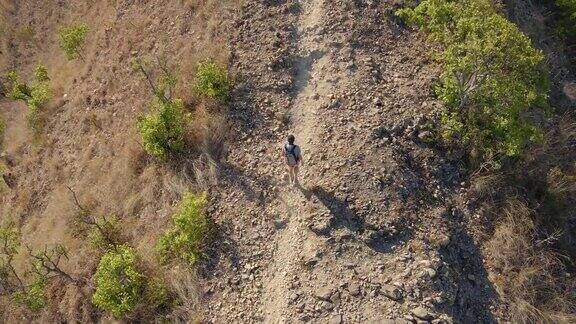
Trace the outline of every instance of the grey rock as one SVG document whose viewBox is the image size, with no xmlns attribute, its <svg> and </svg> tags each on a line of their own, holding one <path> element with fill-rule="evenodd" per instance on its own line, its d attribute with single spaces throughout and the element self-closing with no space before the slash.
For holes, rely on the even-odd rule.
<svg viewBox="0 0 576 324">
<path fill-rule="evenodd" d="M 322 301 L 321 306 L 324 309 L 328 310 L 332 310 L 334 307 L 334 305 L 329 301 Z"/>
<path fill-rule="evenodd" d="M 329 233 L 331 224 L 331 218 L 326 216 L 323 216 L 319 217 L 315 217 L 314 221 L 309 225 L 310 230 L 317 234 L 318 235 L 326 235 Z"/>
<path fill-rule="evenodd" d="M 359 285 L 355 283 L 352 283 L 348 285 L 348 289 L 349 293 L 353 296 L 357 296 L 360 295 L 360 287 Z"/>
<path fill-rule="evenodd" d="M 425 274 L 426 274 L 431 278 L 435 278 L 437 274 L 436 270 L 435 270 L 432 268 L 424 268 L 424 270 L 423 270 Z"/>
<path fill-rule="evenodd" d="M 396 319 L 394 323 L 397 324 L 412 324 L 412 321 L 405 319 Z"/>
<path fill-rule="evenodd" d="M 318 299 L 322 300 L 329 301 L 332 294 L 332 289 L 328 287 L 322 287 L 317 291 L 315 295 Z"/>
<path fill-rule="evenodd" d="M 430 131 L 423 131 L 418 134 L 418 138 L 422 140 L 427 140 L 431 138 L 432 134 Z"/>
<path fill-rule="evenodd" d="M 412 314 L 416 317 L 423 320 L 429 321 L 433 319 L 434 319 L 435 315 L 427 309 L 421 306 L 420 306 L 412 310 Z"/>
<path fill-rule="evenodd" d="M 434 320 L 430 323 L 435 324 L 447 324 L 452 323 L 448 321 L 443 319 L 436 319 Z"/>
<path fill-rule="evenodd" d="M 381 294 L 385 296 L 392 300 L 397 301 L 398 301 L 402 298 L 402 294 L 401 290 L 397 287 L 392 285 L 387 284 L 383 284 L 381 288 Z"/>
<path fill-rule="evenodd" d="M 320 261 L 319 258 L 315 257 L 311 257 L 305 260 L 304 261 L 304 265 L 307 267 L 312 267 L 314 266 Z"/>
<path fill-rule="evenodd" d="M 388 324 L 396 324 L 397 322 L 396 320 L 392 319 L 384 319 L 380 321 L 375 321 L 370 323 Z"/>
<path fill-rule="evenodd" d="M 342 322 L 342 316 L 341 314 L 337 314 L 335 315 L 334 315 L 330 318 L 328 323 L 331 324 L 341 324 Z"/>
</svg>

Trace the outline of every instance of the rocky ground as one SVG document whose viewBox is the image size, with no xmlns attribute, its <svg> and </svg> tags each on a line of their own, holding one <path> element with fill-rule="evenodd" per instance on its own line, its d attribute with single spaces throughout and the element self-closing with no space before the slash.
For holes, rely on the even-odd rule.
<svg viewBox="0 0 576 324">
<path fill-rule="evenodd" d="M 269 0 L 245 3 L 232 29 L 230 63 L 238 81 L 231 108 L 234 130 L 228 158 L 220 168 L 220 188 L 215 191 L 211 211 L 220 229 L 220 245 L 211 252 L 212 262 L 204 266 L 206 319 L 211 322 L 265 322 L 272 323 L 317 322 L 322 323 L 497 322 L 504 310 L 487 278 L 481 255 L 467 227 L 477 217 L 468 207 L 462 166 L 458 155 L 450 155 L 436 143 L 433 131 L 439 106 L 433 99 L 431 87 L 439 69 L 430 61 L 430 49 L 420 37 L 404 28 L 394 16 L 394 4 L 384 1 Z M 303 150 L 305 163 L 300 187 L 292 188 L 285 183 L 281 152 L 282 142 L 289 133 L 294 133 Z"/>
<path fill-rule="evenodd" d="M 66 186 L 76 189 L 80 202 L 93 205 L 96 215 L 118 215 L 129 241 L 149 265 L 156 265 L 155 244 L 168 225 L 174 207 L 184 192 L 210 188 L 210 214 L 216 224 L 215 236 L 201 265 L 199 285 L 191 268 L 155 266 L 169 281 L 178 273 L 190 277 L 191 299 L 185 301 L 186 314 L 174 318 L 197 317 L 211 323 L 491 323 L 508 321 L 510 311 L 486 276 L 489 271 L 478 246 L 491 224 L 476 207 L 461 154 L 441 145 L 435 132 L 441 107 L 431 91 L 440 70 L 432 58 L 433 48 L 420 34 L 408 29 L 393 15 L 402 0 L 272 0 L 244 1 L 241 7 L 236 0 L 130 1 L 0 1 L 0 9 L 15 33 L 8 42 L 0 43 L 0 71 L 15 69 L 28 77 L 37 63 L 48 66 L 55 100 L 45 111 L 45 124 L 37 139 L 27 125 L 25 104 L 0 99 L 0 111 L 7 125 L 0 160 L 8 190 L 0 198 L 0 220 L 18 223 L 23 241 L 35 247 L 61 242 L 74 252 L 66 265 L 71 272 L 91 282 L 98 259 L 85 238 L 71 232 L 70 221 L 78 211 Z M 180 78 L 175 93 L 197 117 L 211 116 L 216 108 L 197 99 L 191 90 L 197 63 L 207 58 L 229 63 L 234 85 L 228 109 L 218 110 L 231 121 L 227 153 L 217 165 L 218 177 L 212 177 L 208 155 L 196 151 L 166 163 L 145 156 L 134 122 L 149 108 L 152 95 L 142 76 L 134 72 L 130 63 L 134 58 L 167 60 Z M 0 314 L 5 322 L 105 322 L 107 317 L 74 287 L 54 285 L 51 291 L 51 305 L 40 315 L 4 307 L 0 299 Z M 90 25 L 84 60 L 67 61 L 58 45 L 58 28 L 77 21 Z M 294 134 L 305 155 L 300 187 L 287 185 L 281 148 L 288 134 Z M 555 87 L 576 98 L 574 82 L 563 85 L 569 74 L 546 35 L 536 43 L 557 66 L 552 66 Z M 533 19 L 522 21 L 514 13 L 524 13 L 522 2 L 506 1 L 520 27 L 532 26 Z M 206 133 L 221 131 L 227 124 L 205 125 L 195 117 Z M 26 25 L 36 32 L 26 39 Z M 196 306 L 196 286 L 203 287 Z"/>
</svg>

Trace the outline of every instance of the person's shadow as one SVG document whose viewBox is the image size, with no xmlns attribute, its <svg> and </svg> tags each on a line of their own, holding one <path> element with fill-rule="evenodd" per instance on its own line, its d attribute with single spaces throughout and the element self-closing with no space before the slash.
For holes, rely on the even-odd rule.
<svg viewBox="0 0 576 324">
<path fill-rule="evenodd" d="M 294 188 L 302 193 L 305 198 L 310 201 L 315 199 L 329 210 L 331 216 L 328 227 L 316 233 L 318 235 L 331 236 L 337 229 L 346 228 L 352 233 L 352 238 L 358 241 L 362 241 L 373 250 L 380 253 L 390 252 L 401 243 L 408 241 L 412 235 L 411 230 L 407 229 L 397 233 L 390 232 L 386 229 L 375 228 L 373 225 L 367 224 L 363 218 L 358 216 L 349 206 L 350 202 L 346 199 L 339 199 L 333 194 L 318 186 L 314 186 L 308 189 L 298 182 Z"/>
</svg>

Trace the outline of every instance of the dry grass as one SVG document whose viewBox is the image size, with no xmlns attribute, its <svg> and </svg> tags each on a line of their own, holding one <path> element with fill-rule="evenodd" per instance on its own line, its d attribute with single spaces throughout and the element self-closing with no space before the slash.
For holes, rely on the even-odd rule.
<svg viewBox="0 0 576 324">
<path fill-rule="evenodd" d="M 573 148 L 576 132 L 576 123 L 573 115 L 562 116 L 548 135 L 546 143 L 528 153 L 524 159 L 510 169 L 497 174 L 490 174 L 477 178 L 473 186 L 478 194 L 484 196 L 488 211 L 495 215 L 496 226 L 493 234 L 484 247 L 491 270 L 491 276 L 500 294 L 510 305 L 511 320 L 515 323 L 576 323 L 576 284 L 573 261 L 576 256 L 576 211 L 573 207 L 576 203 L 576 153 Z"/>
<path fill-rule="evenodd" d="M 518 200 L 510 200 L 505 210 L 504 218 L 498 225 L 492 239 L 486 244 L 486 249 L 491 258 L 493 268 L 497 271 L 498 276 L 492 277 L 501 296 L 508 297 L 511 307 L 511 315 L 514 323 L 568 323 L 576 320 L 576 297 L 574 293 L 576 285 L 568 275 L 564 257 L 546 248 L 546 244 L 559 238 L 552 236 L 542 239 L 535 224 L 532 220 L 534 211 Z"/>
<path fill-rule="evenodd" d="M 171 312 L 167 317 L 168 320 L 173 323 L 200 323 L 201 318 L 199 313 L 201 296 L 201 288 L 199 285 L 199 281 L 196 275 L 192 273 L 187 269 L 176 268 L 171 271 L 170 276 L 170 288 L 175 294 L 178 300 L 177 305 L 173 308 Z"/>
<path fill-rule="evenodd" d="M 207 154 L 216 161 L 218 161 L 226 155 L 226 144 L 229 134 L 230 136 L 228 120 L 222 113 L 210 111 L 202 105 L 197 108 L 194 115 L 194 120 L 189 131 L 189 139 L 192 143 L 190 144 L 202 153 Z"/>
<path fill-rule="evenodd" d="M 35 32 L 32 26 L 21 26 L 15 29 L 15 36 L 17 40 L 23 41 L 25 42 L 29 42 L 33 41 L 35 34 Z"/>
<path fill-rule="evenodd" d="M 179 199 L 184 191 L 210 188 L 217 184 L 217 162 L 226 152 L 224 143 L 228 135 L 225 109 L 207 108 L 193 96 L 192 86 L 197 63 L 210 57 L 225 66 L 228 59 L 226 24 L 230 9 L 239 1 L 197 0 L 168 2 L 154 1 L 145 6 L 127 2 L 112 7 L 105 1 L 75 2 L 19 2 L 12 0 L 0 0 L 0 24 L 9 39 L 0 38 L 0 74 L 8 69 L 16 69 L 27 77 L 38 61 L 48 66 L 55 100 L 46 109 L 40 145 L 31 145 L 33 135 L 27 124 L 23 106 L 1 98 L 0 109 L 6 121 L 5 152 L 17 162 L 6 167 L 14 175 L 15 185 L 0 196 L 0 215 L 13 221 L 20 227 L 25 243 L 59 242 L 74 250 L 67 265 L 89 279 L 97 264 L 97 253 L 87 244 L 88 230 L 78 225 L 78 211 L 65 188 L 70 185 L 77 191 L 80 201 L 92 210 L 95 216 L 117 215 L 128 240 L 159 275 L 168 271 L 155 264 L 154 247 L 158 236 L 169 219 L 172 204 Z M 175 67 L 179 81 L 175 95 L 185 100 L 194 116 L 189 151 L 166 164 L 158 163 L 146 155 L 139 144 L 135 123 L 136 117 L 147 108 L 151 96 L 140 76 L 133 73 L 129 67 L 133 52 L 145 57 L 167 57 Z M 50 296 L 56 299 L 43 313 L 30 316 L 22 310 L 12 311 L 9 299 L 0 299 L 0 321 L 83 322 L 98 321 L 102 315 L 91 308 L 90 292 L 84 297 L 62 285 L 56 285 Z M 67 62 L 57 42 L 57 31 L 60 26 L 73 22 L 85 22 L 92 28 L 87 40 L 85 61 Z M 162 275 L 182 301 L 171 316 L 176 321 L 188 322 L 198 317 L 194 302 L 199 298 L 198 279 L 186 269 L 179 280 Z M 31 26 L 21 36 L 16 35 L 19 26 Z M 30 46 L 28 36 L 37 43 Z M 39 42 L 40 30 L 45 41 Z"/>
</svg>

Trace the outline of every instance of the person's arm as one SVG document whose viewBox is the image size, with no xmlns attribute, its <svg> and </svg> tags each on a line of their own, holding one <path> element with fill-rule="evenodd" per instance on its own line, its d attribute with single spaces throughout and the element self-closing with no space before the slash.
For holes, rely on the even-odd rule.
<svg viewBox="0 0 576 324">
<path fill-rule="evenodd" d="M 302 166 L 304 166 L 304 161 L 301 150 L 298 146 L 299 165 L 300 164 Z"/>
</svg>

